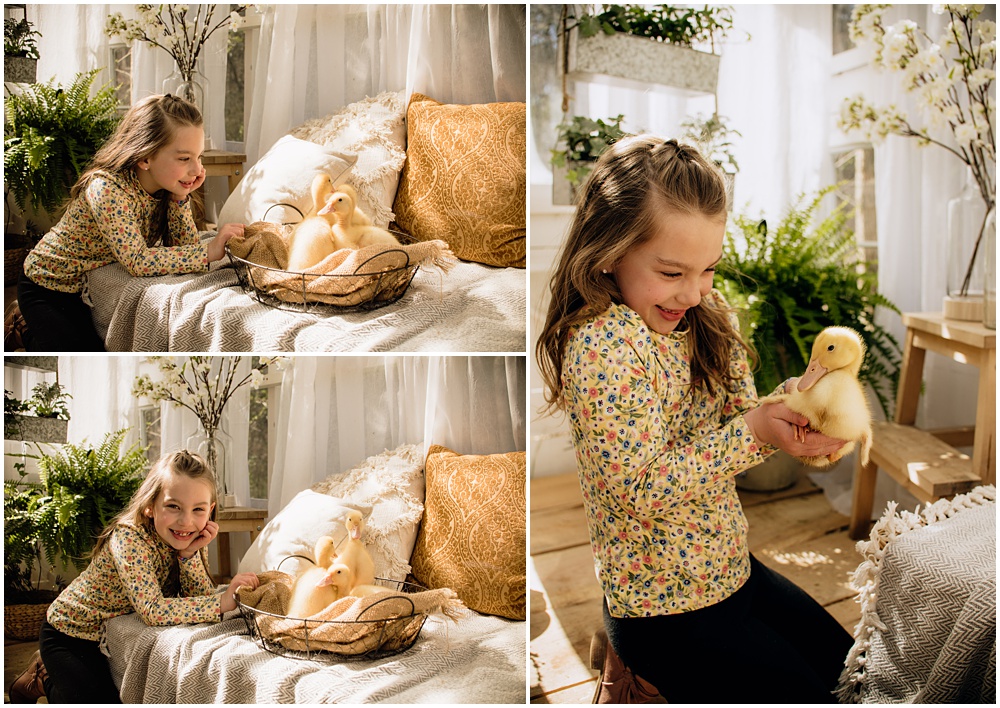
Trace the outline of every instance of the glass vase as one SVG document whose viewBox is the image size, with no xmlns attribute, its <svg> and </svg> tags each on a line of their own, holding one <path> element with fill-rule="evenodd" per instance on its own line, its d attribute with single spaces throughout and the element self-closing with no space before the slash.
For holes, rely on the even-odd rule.
<svg viewBox="0 0 1000 708">
<path fill-rule="evenodd" d="M 947 213 L 948 240 L 947 261 L 947 296 L 945 302 L 945 316 L 953 319 L 980 320 L 982 316 L 984 270 L 983 245 L 980 239 L 981 229 L 986 211 L 985 204 L 969 168 L 961 194 L 948 202 Z"/>
<path fill-rule="evenodd" d="M 991 329 L 996 329 L 996 282 L 997 278 L 996 267 L 997 267 L 995 205 L 994 205 L 987 216 L 984 237 L 984 277 L 983 281 L 984 299 L 984 311 L 983 322 L 985 326 Z"/>
<path fill-rule="evenodd" d="M 235 504 L 235 498 L 230 494 L 227 479 L 227 472 L 232 467 L 230 458 L 232 447 L 232 441 L 229 435 L 221 429 L 217 429 L 210 433 L 206 431 L 204 427 L 199 425 L 198 430 L 188 437 L 186 447 L 189 451 L 198 453 L 206 460 L 215 473 L 216 481 L 216 502 L 218 511 Z"/>
</svg>

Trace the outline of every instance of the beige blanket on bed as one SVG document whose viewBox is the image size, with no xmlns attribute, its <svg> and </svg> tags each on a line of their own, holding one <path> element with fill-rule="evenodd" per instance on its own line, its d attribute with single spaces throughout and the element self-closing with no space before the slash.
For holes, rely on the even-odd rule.
<svg viewBox="0 0 1000 708">
<path fill-rule="evenodd" d="M 428 613 L 440 612 L 454 621 L 465 607 L 454 591 L 447 588 L 410 593 L 392 591 L 380 592 L 361 598 L 350 596 L 342 598 L 306 620 L 285 618 L 294 577 L 279 571 L 268 571 L 259 575 L 260 585 L 254 591 L 243 587 L 239 592 L 239 599 L 245 605 L 261 611 L 255 614 L 258 628 L 264 638 L 277 642 L 289 649 L 300 651 L 323 650 L 346 655 L 364 654 L 371 651 L 391 651 L 407 646 L 414 641 Z M 278 615 L 273 617 L 260 612 Z"/>
<path fill-rule="evenodd" d="M 455 263 L 456 258 L 445 241 L 436 240 L 396 246 L 374 245 L 359 249 L 339 249 L 314 266 L 300 273 L 285 271 L 288 260 L 287 243 L 281 225 L 265 222 L 255 222 L 246 226 L 244 235 L 230 240 L 228 244 L 232 255 L 262 267 L 249 266 L 248 270 L 254 287 L 287 302 L 319 302 L 341 306 L 373 305 L 394 300 L 404 292 L 415 271 L 416 266 L 435 266 L 447 273 Z"/>
</svg>

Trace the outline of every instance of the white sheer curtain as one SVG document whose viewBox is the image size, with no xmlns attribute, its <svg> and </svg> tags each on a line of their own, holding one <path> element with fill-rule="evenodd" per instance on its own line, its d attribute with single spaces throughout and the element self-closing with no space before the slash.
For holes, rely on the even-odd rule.
<svg viewBox="0 0 1000 708">
<path fill-rule="evenodd" d="M 462 454 L 492 454 L 526 449 L 525 380 L 525 357 L 447 357 L 296 357 L 282 379 L 275 466 L 269 490 L 269 513 L 273 516 L 299 492 L 335 473 L 350 469 L 368 457 L 405 444 L 443 445 Z"/>
<path fill-rule="evenodd" d="M 265 6 L 255 64 L 259 68 L 254 81 L 245 148 L 250 164 L 292 128 L 306 120 L 333 113 L 349 103 L 388 90 L 424 93 L 441 102 L 471 103 L 525 100 L 525 5 L 285 5 Z"/>
</svg>

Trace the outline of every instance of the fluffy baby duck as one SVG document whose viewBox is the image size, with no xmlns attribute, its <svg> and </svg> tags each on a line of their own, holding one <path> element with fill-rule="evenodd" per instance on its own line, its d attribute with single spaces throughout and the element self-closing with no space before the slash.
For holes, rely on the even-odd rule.
<svg viewBox="0 0 1000 708">
<path fill-rule="evenodd" d="M 398 240 L 388 231 L 372 225 L 370 220 L 357 206 L 356 192 L 348 185 L 339 185 L 319 213 L 323 215 L 331 214 L 334 218 L 333 235 L 338 248 L 346 248 L 359 249 L 373 244 L 399 245 Z"/>
<path fill-rule="evenodd" d="M 858 376 L 865 353 L 865 345 L 860 335 L 852 329 L 845 327 L 828 327 L 819 333 L 815 340 L 807 370 L 791 393 L 768 396 L 761 403 L 784 402 L 787 407 L 809 419 L 809 428 L 831 437 L 848 441 L 838 451 L 828 456 L 798 458 L 805 463 L 817 467 L 826 467 L 836 462 L 854 449 L 856 441 L 861 443 L 861 462 L 867 464 L 872 443 L 871 414 Z"/>
<path fill-rule="evenodd" d="M 338 547 L 335 563 L 345 565 L 352 571 L 353 577 L 349 590 L 360 585 L 373 585 L 375 581 L 374 563 L 361 539 L 364 524 L 362 514 L 357 511 L 350 511 L 346 517 L 345 524 L 348 531 L 348 538 Z"/>
<path fill-rule="evenodd" d="M 337 585 L 330 575 L 331 568 L 316 566 L 307 569 L 296 577 L 293 585 L 286 616 L 300 619 L 304 619 L 315 615 L 346 594 L 350 590 L 346 581 L 343 586 Z"/>
<path fill-rule="evenodd" d="M 334 219 L 330 215 L 319 213 L 327 204 L 334 190 L 331 178 L 326 173 L 319 173 L 313 179 L 311 186 L 313 205 L 302 221 L 295 225 L 290 237 L 287 270 L 298 272 L 305 270 L 317 264 L 336 250 L 333 232 Z"/>
</svg>

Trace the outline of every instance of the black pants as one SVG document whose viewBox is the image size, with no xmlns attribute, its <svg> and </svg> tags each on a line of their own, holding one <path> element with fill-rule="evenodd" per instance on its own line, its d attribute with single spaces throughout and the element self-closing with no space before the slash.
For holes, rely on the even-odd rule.
<svg viewBox="0 0 1000 708">
<path fill-rule="evenodd" d="M 642 678 L 656 685 L 662 696 L 670 703 L 830 703 L 853 639 L 826 610 L 801 589 L 751 556 L 751 576 L 742 588 L 724 601 L 703 609 L 671 615 L 637 618 L 612 618 L 605 607 L 604 622 L 612 646 L 623 662 Z"/>
<path fill-rule="evenodd" d="M 91 309 L 81 298 L 79 294 L 61 292 L 48 289 L 35 283 L 22 273 L 17 284 L 18 304 L 27 326 L 25 347 L 28 352 L 72 352 L 105 351 L 104 344 L 93 323 Z"/>
<path fill-rule="evenodd" d="M 48 675 L 45 684 L 46 697 L 49 703 L 121 703 L 119 693 L 114 683 L 107 658 L 100 651 L 99 642 L 80 639 L 64 634 L 44 621 L 39 636 L 39 646 L 42 660 Z"/>
</svg>

